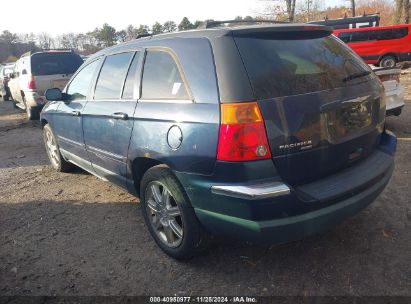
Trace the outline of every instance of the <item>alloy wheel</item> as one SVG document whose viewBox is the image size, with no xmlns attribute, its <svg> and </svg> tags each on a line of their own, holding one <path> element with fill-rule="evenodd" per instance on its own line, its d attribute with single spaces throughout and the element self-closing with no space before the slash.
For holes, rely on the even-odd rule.
<svg viewBox="0 0 411 304">
<path fill-rule="evenodd" d="M 53 166 L 58 167 L 60 163 L 60 160 L 58 154 L 59 153 L 58 150 L 57 145 L 50 131 L 48 130 L 47 129 L 45 134 L 46 136 L 46 146 L 49 157 L 51 162 L 52 162 Z"/>
<path fill-rule="evenodd" d="M 168 246 L 173 248 L 177 247 L 181 244 L 183 237 L 183 224 L 180 210 L 171 193 L 164 184 L 154 180 L 147 185 L 145 193 L 145 198 L 147 205 L 146 211 L 150 220 L 150 224 L 161 242 Z"/>
</svg>

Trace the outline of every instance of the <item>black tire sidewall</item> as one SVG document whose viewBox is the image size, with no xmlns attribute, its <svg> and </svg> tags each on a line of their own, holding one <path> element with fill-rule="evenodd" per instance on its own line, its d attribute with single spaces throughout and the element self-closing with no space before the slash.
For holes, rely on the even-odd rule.
<svg viewBox="0 0 411 304">
<path fill-rule="evenodd" d="M 396 61 L 395 57 L 391 56 L 385 56 L 381 59 L 380 64 L 381 67 L 385 67 L 384 62 L 387 60 L 392 60 L 394 61 L 394 65 L 391 67 L 395 67 L 397 61 Z"/>
<path fill-rule="evenodd" d="M 142 213 L 145 221 L 150 233 L 158 246 L 166 253 L 174 258 L 182 260 L 191 258 L 201 252 L 200 245 L 204 240 L 205 236 L 204 232 L 198 220 L 186 194 L 182 186 L 169 168 L 165 166 L 156 166 L 148 170 L 143 177 L 140 188 L 140 197 Z M 151 181 L 156 181 L 160 182 L 168 188 L 177 204 L 180 210 L 183 224 L 183 238 L 181 243 L 178 247 L 172 248 L 163 243 L 158 237 L 151 224 L 147 211 L 147 204 L 145 198 L 145 192 L 148 185 Z"/>
</svg>

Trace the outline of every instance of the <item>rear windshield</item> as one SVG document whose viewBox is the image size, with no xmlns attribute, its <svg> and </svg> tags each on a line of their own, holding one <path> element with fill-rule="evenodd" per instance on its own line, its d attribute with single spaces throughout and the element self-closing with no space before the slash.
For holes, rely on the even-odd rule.
<svg viewBox="0 0 411 304">
<path fill-rule="evenodd" d="M 367 80 L 367 75 L 360 77 L 351 77 L 355 75 L 366 74 L 371 70 L 363 61 L 334 36 L 328 36 L 311 39 L 273 39 L 269 37 L 262 38 L 246 37 L 236 37 L 235 40 L 246 68 L 252 86 L 255 92 L 256 98 L 261 99 L 302 94 L 336 88 Z"/>
<path fill-rule="evenodd" d="M 33 75 L 38 76 L 46 75 L 63 74 L 70 74 L 74 73 L 83 62 L 81 58 L 78 54 L 66 52 L 47 53 L 35 54 L 31 57 L 31 71 Z"/>
</svg>

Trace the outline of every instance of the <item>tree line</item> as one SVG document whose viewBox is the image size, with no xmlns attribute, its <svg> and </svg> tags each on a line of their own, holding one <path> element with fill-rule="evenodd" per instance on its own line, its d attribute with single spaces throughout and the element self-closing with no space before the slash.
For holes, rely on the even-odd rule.
<svg viewBox="0 0 411 304">
<path fill-rule="evenodd" d="M 0 34 L 0 62 L 7 62 L 14 61 L 24 53 L 30 51 L 38 51 L 44 49 L 72 49 L 81 54 L 86 55 L 94 53 L 100 49 L 114 45 L 118 43 L 129 41 L 134 39 L 139 35 L 168 33 L 168 32 L 188 30 L 196 28 L 203 22 L 199 21 L 192 22 L 185 16 L 178 25 L 173 21 L 167 21 L 163 23 L 155 22 L 152 26 L 144 25 L 135 26 L 130 24 L 125 29 L 117 30 L 112 26 L 106 23 L 90 32 L 76 34 L 74 33 L 66 33 L 54 37 L 45 32 L 37 34 L 32 33 L 18 34 L 5 30 Z"/>
<path fill-rule="evenodd" d="M 72 33 L 66 33 L 54 37 L 46 33 L 33 34 L 35 33 L 17 34 L 5 30 L 0 36 L 0 62 L 14 61 L 27 51 L 37 51 L 43 49 L 51 49 L 55 48 L 72 49 L 83 55 L 91 54 L 103 48 L 119 43 L 135 39 L 138 35 L 155 34 L 193 29 L 198 27 L 203 21 L 192 22 L 185 16 L 178 24 L 171 20 L 163 23 L 156 22 L 152 25 L 129 25 L 124 29 L 118 30 L 106 23 L 90 32 L 76 34 Z M 280 21 L 303 22 L 327 18 L 331 19 L 379 12 L 381 19 L 380 25 L 390 25 L 410 22 L 410 0 L 395 0 L 395 5 L 389 0 L 349 0 L 350 6 L 324 7 L 324 0 L 260 0 L 266 4 L 263 10 L 257 13 L 257 19 L 272 19 Z M 248 16 L 244 17 L 238 16 L 234 20 L 250 20 L 254 18 Z"/>
</svg>

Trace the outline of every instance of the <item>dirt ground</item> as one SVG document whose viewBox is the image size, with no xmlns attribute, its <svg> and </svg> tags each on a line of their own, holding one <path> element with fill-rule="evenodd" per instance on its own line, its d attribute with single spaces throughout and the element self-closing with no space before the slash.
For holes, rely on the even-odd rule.
<svg viewBox="0 0 411 304">
<path fill-rule="evenodd" d="M 207 254 L 184 263 L 169 258 L 156 247 L 144 225 L 137 199 L 81 170 L 65 174 L 54 172 L 49 165 L 42 143 L 42 135 L 38 123 L 27 122 L 23 113 L 15 110 L 9 102 L 0 102 L 0 295 L 251 295 L 398 295 L 411 296 L 411 241 L 410 232 L 411 210 L 411 71 L 405 71 L 402 80 L 408 89 L 406 105 L 401 116 L 387 118 L 387 127 L 398 135 L 398 148 L 395 172 L 388 186 L 379 198 L 365 210 L 327 233 L 292 243 L 263 248 L 225 239 L 216 239 Z"/>
</svg>

